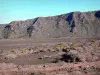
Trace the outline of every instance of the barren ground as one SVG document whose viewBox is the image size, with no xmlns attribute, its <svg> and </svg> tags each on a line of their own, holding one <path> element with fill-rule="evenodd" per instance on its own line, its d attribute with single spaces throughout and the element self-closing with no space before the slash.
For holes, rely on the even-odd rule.
<svg viewBox="0 0 100 75">
<path fill-rule="evenodd" d="M 42 39 L 30 40 L 0 40 L 0 75 L 100 75 L 100 42 L 99 38 L 63 38 L 61 39 L 46 39 L 40 40 Z"/>
</svg>

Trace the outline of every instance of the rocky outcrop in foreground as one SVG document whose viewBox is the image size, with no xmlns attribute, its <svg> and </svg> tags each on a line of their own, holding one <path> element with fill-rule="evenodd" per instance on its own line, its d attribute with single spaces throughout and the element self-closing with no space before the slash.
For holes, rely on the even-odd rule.
<svg viewBox="0 0 100 75">
<path fill-rule="evenodd" d="M 27 38 L 53 38 L 70 37 L 99 37 L 100 35 L 100 11 L 94 11 L 90 12 L 73 12 L 66 14 L 59 15 L 57 16 L 43 17 L 39 17 L 34 19 L 30 19 L 25 21 L 12 21 L 11 23 L 3 25 L 0 25 L 0 38 L 3 39 L 14 38 L 12 39 Z"/>
</svg>

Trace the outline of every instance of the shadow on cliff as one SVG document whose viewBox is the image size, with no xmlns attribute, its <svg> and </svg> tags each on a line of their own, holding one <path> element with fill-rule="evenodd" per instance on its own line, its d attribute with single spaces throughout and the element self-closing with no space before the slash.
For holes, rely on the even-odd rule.
<svg viewBox="0 0 100 75">
<path fill-rule="evenodd" d="M 99 18 L 100 18 L 100 11 L 97 11 L 95 14 L 96 17 Z"/>
<path fill-rule="evenodd" d="M 73 13 L 75 12 L 70 12 L 72 13 L 69 13 L 66 19 L 66 20 L 69 24 L 71 28 L 70 31 L 70 32 L 74 32 L 75 22 L 73 18 Z"/>
</svg>

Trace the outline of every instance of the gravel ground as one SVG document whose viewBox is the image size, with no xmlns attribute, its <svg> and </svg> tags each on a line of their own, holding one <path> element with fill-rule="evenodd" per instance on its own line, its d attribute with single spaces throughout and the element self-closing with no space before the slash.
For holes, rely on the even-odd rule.
<svg viewBox="0 0 100 75">
<path fill-rule="evenodd" d="M 37 41 L 37 42 L 33 40 L 1 40 L 0 43 L 0 75 L 100 75 L 100 41 L 99 39 L 95 39 L 91 38 L 92 39 L 80 39 L 75 41 L 75 39 L 71 41 L 70 40 L 72 39 L 66 40 L 61 42 L 60 43 L 61 39 L 58 41 L 53 41 L 51 40 L 43 42 L 43 39 L 41 42 Z M 56 40 L 58 40 L 57 38 Z"/>
</svg>

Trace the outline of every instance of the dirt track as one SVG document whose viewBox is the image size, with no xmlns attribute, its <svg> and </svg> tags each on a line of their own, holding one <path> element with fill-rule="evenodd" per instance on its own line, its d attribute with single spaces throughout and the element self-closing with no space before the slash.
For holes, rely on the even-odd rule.
<svg viewBox="0 0 100 75">
<path fill-rule="evenodd" d="M 15 48 L 25 48 L 29 47 L 33 45 L 47 43 L 54 43 L 67 42 L 81 41 L 90 41 L 96 39 L 100 39 L 99 37 L 95 38 L 65 38 L 51 39 L 40 39 L 26 40 L 28 39 L 24 40 L 14 40 L 8 39 L 10 40 L 6 39 L 8 40 L 0 40 L 0 49 L 4 49 Z"/>
</svg>

